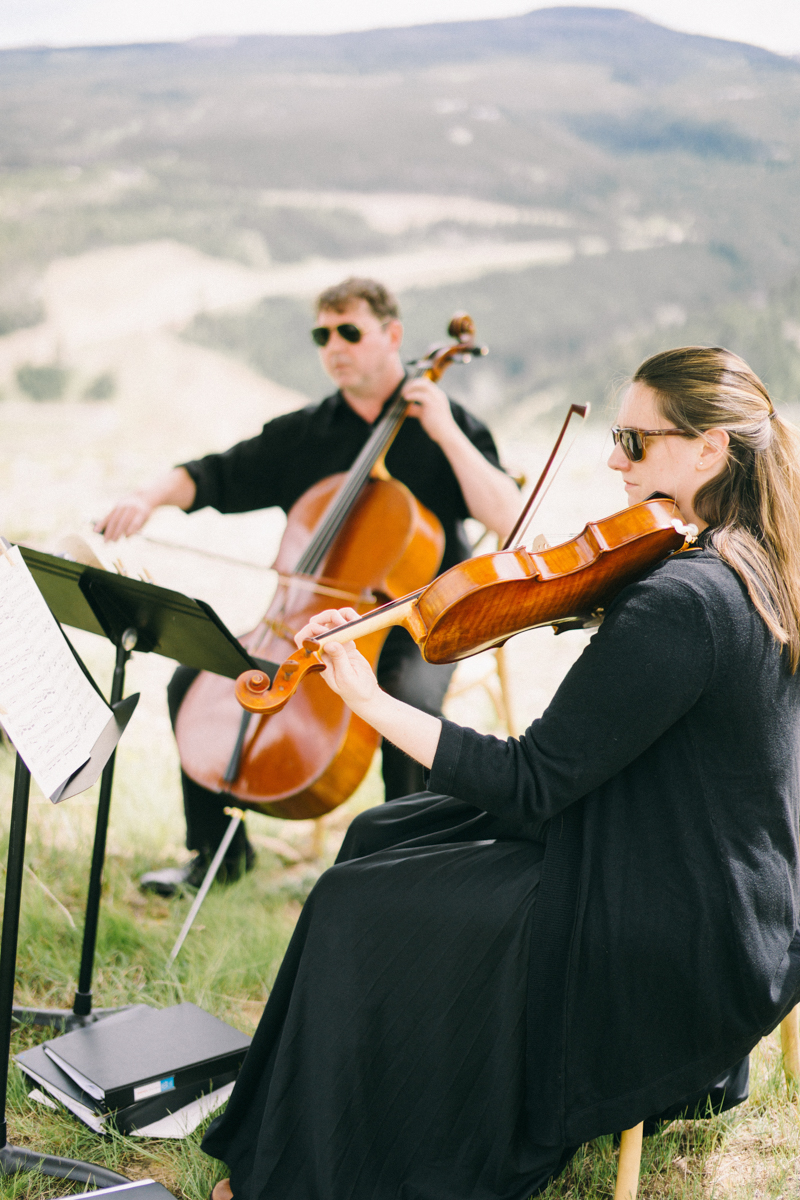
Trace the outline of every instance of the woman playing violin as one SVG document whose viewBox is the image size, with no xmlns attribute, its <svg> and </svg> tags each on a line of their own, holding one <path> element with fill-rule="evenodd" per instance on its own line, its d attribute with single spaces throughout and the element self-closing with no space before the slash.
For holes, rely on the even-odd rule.
<svg viewBox="0 0 800 1200">
<path fill-rule="evenodd" d="M 213 1200 L 457 1200 L 524 1200 L 560 1171 L 581 1142 L 701 1105 L 729 1106 L 746 1096 L 747 1053 L 800 999 L 800 745 L 800 433 L 776 413 L 763 385 L 743 361 L 726 350 L 690 347 L 658 354 L 641 365 L 622 399 L 609 465 L 624 481 L 629 504 L 664 493 L 701 533 L 697 545 L 660 563 L 621 592 L 544 714 L 518 739 L 499 740 L 420 712 L 383 693 L 354 644 L 325 643 L 326 679 L 357 713 L 428 770 L 430 790 L 368 811 L 352 822 L 336 865 L 323 875 L 306 904 L 227 1110 L 205 1135 L 204 1148 L 231 1168 Z M 355 615 L 325 611 L 299 634 L 297 643 Z"/>
</svg>

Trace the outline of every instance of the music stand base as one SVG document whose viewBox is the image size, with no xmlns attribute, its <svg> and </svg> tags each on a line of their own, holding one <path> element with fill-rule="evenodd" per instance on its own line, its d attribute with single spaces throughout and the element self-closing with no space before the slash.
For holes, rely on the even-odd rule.
<svg viewBox="0 0 800 1200">
<path fill-rule="evenodd" d="M 46 1176 L 66 1179 L 72 1182 L 83 1183 L 102 1188 L 130 1182 L 126 1177 L 110 1170 L 87 1162 L 43 1154 L 26 1148 L 6 1144 L 0 1150 L 0 1175 L 10 1175 L 19 1172 L 39 1171 Z"/>
<path fill-rule="evenodd" d="M 95 1009 L 83 1014 L 65 1009 L 48 1009 L 42 1010 L 24 1006 L 13 1006 L 12 1015 L 16 1022 L 36 1027 L 51 1028 L 64 1032 L 90 1025 L 108 1016 L 127 1010 L 132 1005 L 125 1005 L 120 1007 Z"/>
</svg>

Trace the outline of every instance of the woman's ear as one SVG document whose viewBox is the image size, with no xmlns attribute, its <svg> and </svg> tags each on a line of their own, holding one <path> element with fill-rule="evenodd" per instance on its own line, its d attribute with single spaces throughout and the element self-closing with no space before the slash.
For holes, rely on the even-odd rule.
<svg viewBox="0 0 800 1200">
<path fill-rule="evenodd" d="M 718 468 L 725 459 L 730 441 L 728 431 L 723 428 L 712 428 L 702 433 L 702 448 L 695 467 L 699 470 L 706 470 Z"/>
</svg>

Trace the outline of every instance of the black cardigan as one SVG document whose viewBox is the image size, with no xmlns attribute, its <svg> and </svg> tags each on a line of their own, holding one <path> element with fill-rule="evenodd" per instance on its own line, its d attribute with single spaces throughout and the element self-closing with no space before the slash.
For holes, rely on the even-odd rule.
<svg viewBox="0 0 800 1200">
<path fill-rule="evenodd" d="M 430 790 L 459 797 L 491 813 L 547 830 L 547 847 L 535 918 L 529 1009 L 529 1116 L 531 1136 L 541 1144 L 576 1144 L 607 1132 L 628 1128 L 693 1093 L 744 1055 L 800 1000 L 800 953 L 790 945 L 800 922 L 800 790 L 798 730 L 800 683 L 752 604 L 738 576 L 713 551 L 699 549 L 669 559 L 622 592 L 544 714 L 517 740 L 503 741 L 445 722 L 430 777 Z"/>
</svg>

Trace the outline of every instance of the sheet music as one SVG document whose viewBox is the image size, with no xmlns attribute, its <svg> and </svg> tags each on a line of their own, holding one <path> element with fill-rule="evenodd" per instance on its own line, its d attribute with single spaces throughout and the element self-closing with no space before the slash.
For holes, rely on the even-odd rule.
<svg viewBox="0 0 800 1200">
<path fill-rule="evenodd" d="M 111 710 L 83 673 L 16 546 L 12 548 L 0 537 L 0 723 L 43 792 L 49 797 L 90 758 L 95 742 L 112 717 Z"/>
</svg>

